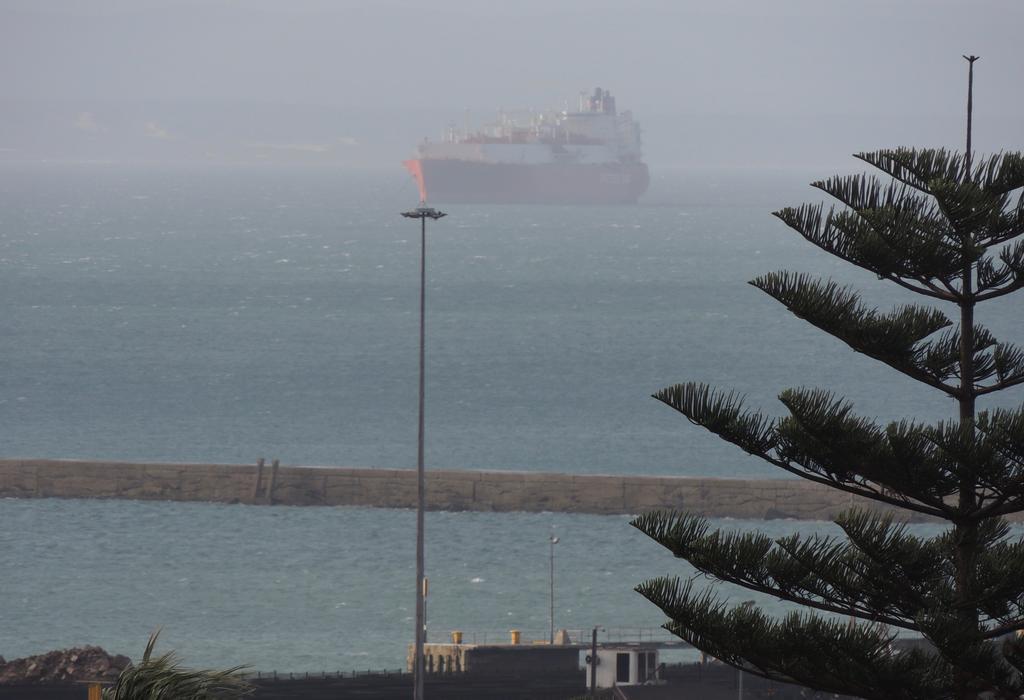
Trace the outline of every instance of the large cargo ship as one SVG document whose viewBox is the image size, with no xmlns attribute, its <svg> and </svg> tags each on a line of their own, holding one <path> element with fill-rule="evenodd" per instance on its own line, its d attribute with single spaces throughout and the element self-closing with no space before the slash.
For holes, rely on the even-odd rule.
<svg viewBox="0 0 1024 700">
<path fill-rule="evenodd" d="M 577 111 L 500 112 L 498 120 L 475 131 L 450 127 L 441 142 L 426 140 L 418 146 L 417 157 L 403 163 L 418 183 L 421 200 L 436 203 L 530 203 L 553 204 L 610 204 L 633 203 L 646 191 L 649 181 L 648 167 L 642 162 L 640 131 L 630 112 L 617 112 L 614 96 L 598 87 L 592 94 L 581 93 Z"/>
</svg>

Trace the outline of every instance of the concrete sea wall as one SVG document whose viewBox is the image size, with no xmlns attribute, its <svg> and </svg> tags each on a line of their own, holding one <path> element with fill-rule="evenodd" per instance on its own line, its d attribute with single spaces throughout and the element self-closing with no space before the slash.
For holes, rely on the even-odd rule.
<svg viewBox="0 0 1024 700">
<path fill-rule="evenodd" d="M 762 519 L 828 519 L 861 499 L 800 479 L 731 479 L 687 477 L 590 475 L 535 472 L 427 469 L 426 501 L 428 509 L 462 511 L 543 511 L 606 514 L 634 514 L 660 508 L 682 508 L 714 517 Z M 275 465 L 187 464 L 25 459 L 0 461 L 0 497 L 37 498 L 45 497 L 193 501 L 279 505 L 362 506 L 389 508 L 414 508 L 416 501 L 416 475 L 414 470 L 329 467 L 279 467 Z"/>
</svg>

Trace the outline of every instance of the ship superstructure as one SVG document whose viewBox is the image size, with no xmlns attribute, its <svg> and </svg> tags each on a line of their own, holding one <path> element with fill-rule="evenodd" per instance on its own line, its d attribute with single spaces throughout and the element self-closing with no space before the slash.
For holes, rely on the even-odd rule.
<svg viewBox="0 0 1024 700">
<path fill-rule="evenodd" d="M 425 141 L 419 145 L 416 158 L 403 163 L 418 181 L 422 199 L 436 202 L 547 203 L 634 203 L 647 187 L 649 180 L 647 166 L 642 162 L 640 129 L 629 111 L 619 113 L 611 92 L 596 88 L 592 94 L 580 94 L 577 111 L 501 111 L 497 120 L 475 131 L 450 127 L 440 142 Z"/>
</svg>

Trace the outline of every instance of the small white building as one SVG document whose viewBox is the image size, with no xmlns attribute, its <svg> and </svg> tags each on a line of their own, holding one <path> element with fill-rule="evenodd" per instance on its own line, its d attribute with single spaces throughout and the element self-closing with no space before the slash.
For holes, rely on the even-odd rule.
<svg viewBox="0 0 1024 700">
<path fill-rule="evenodd" d="M 597 651 L 596 684 L 598 688 L 639 685 L 657 680 L 659 667 L 658 650 L 653 646 L 648 646 L 642 644 L 606 645 L 599 647 Z M 591 660 L 588 652 L 586 664 L 586 678 L 589 685 Z"/>
</svg>

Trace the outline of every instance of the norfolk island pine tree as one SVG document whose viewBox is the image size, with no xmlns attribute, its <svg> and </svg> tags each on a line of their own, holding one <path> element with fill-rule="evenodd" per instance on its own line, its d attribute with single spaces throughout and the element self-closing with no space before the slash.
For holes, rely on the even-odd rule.
<svg viewBox="0 0 1024 700">
<path fill-rule="evenodd" d="M 856 155 L 886 176 L 853 175 L 812 183 L 840 203 L 827 211 L 819 204 L 775 211 L 778 218 L 822 250 L 928 299 L 928 303 L 899 306 L 887 313 L 864 306 L 854 290 L 804 274 L 778 271 L 750 281 L 798 316 L 864 354 L 955 400 L 960 419 L 928 425 L 906 419 L 883 427 L 854 414 L 851 404 L 822 389 L 786 389 L 779 398 L 790 414 L 777 420 L 745 408 L 739 395 L 693 382 L 664 388 L 653 396 L 739 448 L 799 477 L 866 498 L 881 508 L 850 508 L 834 520 L 846 536 L 794 535 L 773 539 L 763 534 L 713 531 L 703 517 L 675 510 L 640 515 L 632 524 L 708 577 L 757 591 L 801 607 L 777 620 L 746 604 L 732 607 L 710 589 L 697 590 L 692 581 L 668 576 L 643 582 L 636 589 L 669 616 L 666 628 L 714 657 L 751 673 L 828 692 L 884 700 L 1024 697 L 1024 547 L 1004 518 L 1024 510 L 1024 408 L 977 411 L 975 400 L 1024 383 L 1024 352 L 975 323 L 975 306 L 1024 288 L 1024 155 L 1010 152 L 974 159 L 971 150 L 973 55 L 970 62 L 966 153 L 899 148 Z M 947 526 L 936 538 L 919 537 L 906 527 L 905 514 L 937 519 Z M 900 629 L 922 636 L 929 644 L 910 649 L 893 644 Z M 941 310 L 952 306 L 957 324 Z"/>
</svg>

